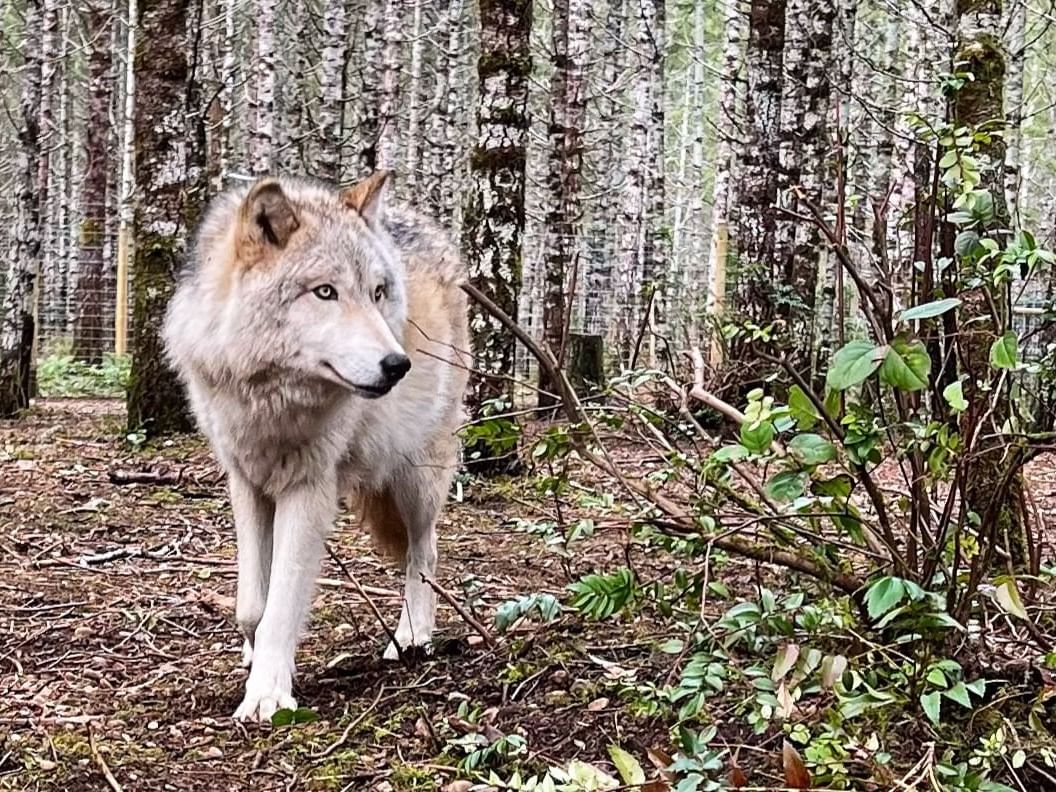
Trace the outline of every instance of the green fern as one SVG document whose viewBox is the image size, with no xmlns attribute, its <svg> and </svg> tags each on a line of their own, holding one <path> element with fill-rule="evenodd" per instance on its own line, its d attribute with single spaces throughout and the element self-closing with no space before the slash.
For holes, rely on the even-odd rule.
<svg viewBox="0 0 1056 792">
<path fill-rule="evenodd" d="M 575 595 L 571 603 L 572 608 L 591 619 L 600 620 L 608 618 L 628 607 L 637 598 L 638 588 L 634 576 L 630 569 L 624 567 L 608 575 L 590 574 L 569 586 L 570 591 Z"/>
</svg>

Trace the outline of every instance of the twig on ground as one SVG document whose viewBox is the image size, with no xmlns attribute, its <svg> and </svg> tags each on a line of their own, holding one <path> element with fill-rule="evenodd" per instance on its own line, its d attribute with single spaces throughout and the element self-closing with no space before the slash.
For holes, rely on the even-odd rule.
<svg viewBox="0 0 1056 792">
<path fill-rule="evenodd" d="M 176 485 L 182 482 L 183 478 L 182 470 L 176 473 L 163 469 L 155 469 L 138 471 L 122 469 L 110 469 L 107 474 L 111 483 L 117 485 L 142 484 L 148 484 L 160 486 Z"/>
<path fill-rule="evenodd" d="M 421 578 L 427 584 L 448 604 L 452 607 L 465 622 L 481 635 L 489 649 L 496 649 L 498 644 L 488 630 L 477 620 L 450 594 L 431 578 L 422 573 Z"/>
<path fill-rule="evenodd" d="M 94 738 L 94 732 L 89 724 L 88 731 L 88 736 L 90 752 L 93 759 L 113 792 L 123 792 L 123 788 L 114 776 L 102 755 L 99 751 Z"/>
<path fill-rule="evenodd" d="M 382 686 L 375 697 L 371 704 L 365 709 L 351 722 L 345 728 L 339 738 L 322 750 L 311 754 L 311 759 L 321 759 L 330 755 L 345 743 L 353 731 L 377 706 L 387 687 Z"/>
<path fill-rule="evenodd" d="M 338 566 L 344 575 L 349 580 L 368 606 L 395 648 L 400 662 L 409 667 L 409 663 L 403 649 L 398 642 L 394 633 L 390 628 L 371 598 L 358 581 L 349 571 L 343 562 L 335 553 L 328 542 L 326 548 L 330 557 Z"/>
</svg>

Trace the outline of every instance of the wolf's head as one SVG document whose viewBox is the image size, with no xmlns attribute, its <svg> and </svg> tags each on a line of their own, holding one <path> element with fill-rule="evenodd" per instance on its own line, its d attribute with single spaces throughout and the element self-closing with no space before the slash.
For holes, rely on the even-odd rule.
<svg viewBox="0 0 1056 792">
<path fill-rule="evenodd" d="M 368 399 L 385 395 L 408 371 L 411 364 L 401 344 L 406 316 L 406 300 L 403 264 L 383 224 L 385 172 L 380 172 L 341 192 L 320 186 L 287 180 L 265 179 L 256 183 L 244 196 L 227 225 L 224 243 L 210 247 L 208 239 L 201 241 L 201 268 L 212 271 L 213 293 L 223 292 L 218 330 L 227 338 L 217 339 L 240 359 L 229 361 L 236 376 L 250 378 L 259 373 L 279 370 L 310 380 L 324 380 Z"/>
</svg>

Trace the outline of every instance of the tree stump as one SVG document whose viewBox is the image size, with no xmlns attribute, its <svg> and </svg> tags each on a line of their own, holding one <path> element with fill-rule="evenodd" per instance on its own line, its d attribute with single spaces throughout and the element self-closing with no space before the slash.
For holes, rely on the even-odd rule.
<svg viewBox="0 0 1056 792">
<path fill-rule="evenodd" d="M 580 333 L 570 333 L 568 337 L 567 370 L 569 382 L 580 397 L 587 397 L 595 394 L 601 390 L 605 382 L 604 351 L 603 337 L 601 335 Z"/>
</svg>

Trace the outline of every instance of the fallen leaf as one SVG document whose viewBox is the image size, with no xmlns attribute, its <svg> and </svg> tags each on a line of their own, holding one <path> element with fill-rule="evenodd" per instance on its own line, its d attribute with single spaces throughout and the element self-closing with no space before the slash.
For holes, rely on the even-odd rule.
<svg viewBox="0 0 1056 792">
<path fill-rule="evenodd" d="M 742 770 L 735 764 L 731 768 L 729 775 L 729 779 L 730 785 L 734 788 L 744 788 L 749 784 L 748 779 Z"/>
<path fill-rule="evenodd" d="M 449 783 L 442 788 L 442 792 L 469 792 L 473 786 L 473 782 L 466 780 L 457 780 Z"/>
<path fill-rule="evenodd" d="M 777 655 L 771 675 L 771 679 L 775 682 L 781 681 L 794 666 L 799 656 L 800 650 L 798 645 L 794 643 L 789 643 L 780 648 Z"/>
<path fill-rule="evenodd" d="M 789 741 L 785 740 L 783 744 L 782 759 L 786 787 L 793 789 L 811 789 L 811 779 L 806 767 L 799 753 Z"/>
<path fill-rule="evenodd" d="M 821 664 L 822 682 L 822 686 L 826 688 L 831 688 L 840 679 L 847 668 L 847 659 L 842 655 L 825 656 Z"/>
<path fill-rule="evenodd" d="M 593 712 L 597 712 L 603 710 L 608 706 L 610 702 L 608 698 L 602 697 L 592 701 L 587 705 L 586 710 Z"/>
<path fill-rule="evenodd" d="M 776 711 L 777 716 L 781 719 L 786 720 L 791 717 L 796 710 L 796 705 L 792 697 L 787 688 L 785 681 L 781 680 L 776 695 L 779 705 Z"/>
<path fill-rule="evenodd" d="M 995 594 L 995 598 L 1000 606 L 1004 611 L 1024 620 L 1028 620 L 1029 617 L 1020 597 L 1014 579 L 1010 578 L 997 587 Z"/>
<path fill-rule="evenodd" d="M 620 777 L 625 785 L 639 785 L 644 783 L 646 779 L 645 773 L 637 759 L 618 745 L 613 744 L 608 747 L 609 755 Z"/>
</svg>

